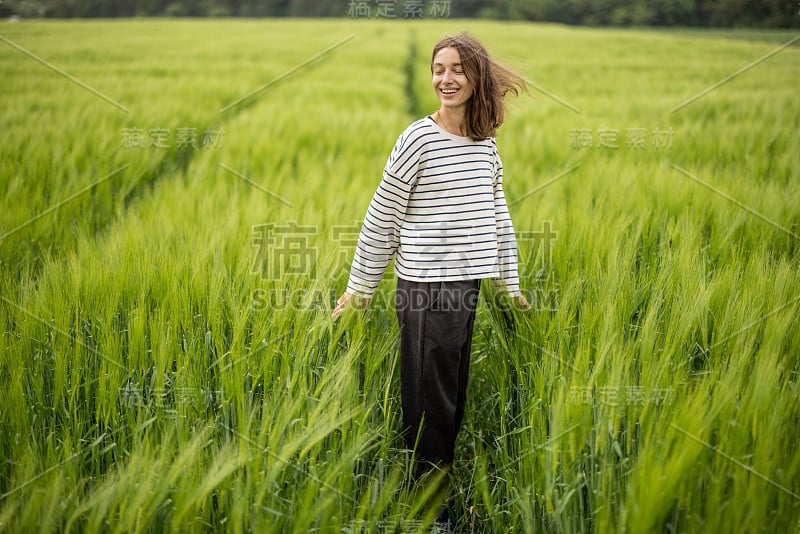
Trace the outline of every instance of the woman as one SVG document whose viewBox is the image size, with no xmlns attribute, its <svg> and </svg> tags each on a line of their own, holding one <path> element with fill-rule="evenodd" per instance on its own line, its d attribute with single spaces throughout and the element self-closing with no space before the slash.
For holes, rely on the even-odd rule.
<svg viewBox="0 0 800 534">
<path fill-rule="evenodd" d="M 509 295 L 525 310 L 530 307 L 519 289 L 516 240 L 502 187 L 502 167 L 494 137 L 505 116 L 503 98 L 509 90 L 516 95 L 526 88 L 523 78 L 493 62 L 480 42 L 466 34 L 443 38 L 433 49 L 431 64 L 433 90 L 442 104 L 434 114 L 414 122 L 400 135 L 390 155 L 379 186 L 371 202 L 361 230 L 345 293 L 339 298 L 332 316 L 337 317 L 348 305 L 366 306 L 394 256 L 397 276 L 396 308 L 400 328 L 401 390 L 405 442 L 419 461 L 417 474 L 432 466 L 447 468 L 453 462 L 455 442 L 462 420 L 466 394 L 474 317 L 481 278 L 501 279 Z"/>
</svg>

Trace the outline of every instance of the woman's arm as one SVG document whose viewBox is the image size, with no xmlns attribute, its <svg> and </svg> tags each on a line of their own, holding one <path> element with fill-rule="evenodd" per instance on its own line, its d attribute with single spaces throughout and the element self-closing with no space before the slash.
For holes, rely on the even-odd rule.
<svg viewBox="0 0 800 534">
<path fill-rule="evenodd" d="M 502 162 L 495 144 L 494 147 L 495 166 L 494 189 L 494 199 L 498 246 L 498 264 L 502 281 L 509 295 L 524 309 L 530 309 L 530 305 L 520 289 L 518 271 L 518 250 L 513 226 L 502 186 L 503 172 Z"/>
<path fill-rule="evenodd" d="M 416 182 L 422 142 L 414 130 L 409 129 L 399 137 L 384 169 L 382 179 L 369 205 L 359 236 L 345 293 L 339 298 L 332 316 L 337 317 L 350 303 L 357 302 L 362 309 L 367 305 L 396 252 L 400 244 L 399 237 L 411 192 Z"/>
</svg>

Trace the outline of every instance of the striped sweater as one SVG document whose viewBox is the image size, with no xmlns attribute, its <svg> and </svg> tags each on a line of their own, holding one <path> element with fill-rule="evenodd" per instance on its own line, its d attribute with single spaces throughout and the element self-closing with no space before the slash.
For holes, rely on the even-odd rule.
<svg viewBox="0 0 800 534">
<path fill-rule="evenodd" d="M 360 233 L 347 286 L 348 292 L 367 298 L 372 296 L 393 256 L 396 276 L 411 281 L 451 281 L 490 278 L 501 278 L 510 296 L 520 295 L 517 262 L 517 245 L 502 186 L 502 165 L 494 138 L 478 141 L 454 135 L 439 127 L 430 116 L 411 124 L 399 137 L 387 161 L 380 184 L 369 205 Z"/>
</svg>

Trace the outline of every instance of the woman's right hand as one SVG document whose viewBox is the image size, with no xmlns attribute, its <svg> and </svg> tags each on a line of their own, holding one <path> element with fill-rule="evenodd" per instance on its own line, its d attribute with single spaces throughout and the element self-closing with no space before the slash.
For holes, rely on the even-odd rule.
<svg viewBox="0 0 800 534">
<path fill-rule="evenodd" d="M 337 305 L 332 313 L 332 317 L 335 318 L 339 316 L 347 307 L 354 305 L 361 309 L 366 308 L 369 302 L 369 299 L 360 297 L 348 292 L 346 292 L 341 295 L 337 301 Z"/>
</svg>

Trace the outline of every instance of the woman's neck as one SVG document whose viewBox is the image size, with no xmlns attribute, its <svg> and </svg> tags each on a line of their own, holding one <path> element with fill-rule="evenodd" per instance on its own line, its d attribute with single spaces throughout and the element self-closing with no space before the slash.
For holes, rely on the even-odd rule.
<svg viewBox="0 0 800 534">
<path fill-rule="evenodd" d="M 465 108 L 463 107 L 454 108 L 441 106 L 439 110 L 437 110 L 434 116 L 438 125 L 447 131 L 455 135 L 462 136 L 467 136 L 467 128 L 465 114 Z"/>
</svg>

